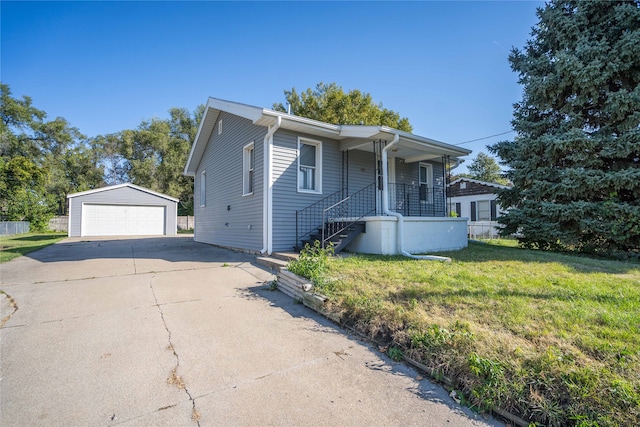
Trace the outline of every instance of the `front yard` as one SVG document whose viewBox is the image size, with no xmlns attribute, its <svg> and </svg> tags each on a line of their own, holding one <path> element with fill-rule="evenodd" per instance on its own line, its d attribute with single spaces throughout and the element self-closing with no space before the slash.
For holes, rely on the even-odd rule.
<svg viewBox="0 0 640 427">
<path fill-rule="evenodd" d="M 0 236 L 0 263 L 8 261 L 26 254 L 43 248 L 54 243 L 58 242 L 67 237 L 67 233 L 55 232 L 49 233 L 34 233 L 6 236 Z"/>
<path fill-rule="evenodd" d="M 481 410 L 497 407 L 538 425 L 572 425 L 591 426 L 640 425 L 640 264 L 635 264 L 521 249 L 497 244 L 471 243 L 466 250 L 444 254 L 452 258 L 452 263 L 411 260 L 407 258 L 357 255 L 344 258 L 331 258 L 315 289 L 329 297 L 330 310 L 341 313 L 344 322 L 375 339 L 389 345 L 389 356 L 399 358 L 404 355 L 427 366 L 436 378 L 450 377 L 468 405 Z"/>
</svg>

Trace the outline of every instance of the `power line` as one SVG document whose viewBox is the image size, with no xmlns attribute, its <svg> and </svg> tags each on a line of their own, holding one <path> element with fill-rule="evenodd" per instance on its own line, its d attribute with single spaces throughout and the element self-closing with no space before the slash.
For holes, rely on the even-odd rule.
<svg viewBox="0 0 640 427">
<path fill-rule="evenodd" d="M 458 143 L 452 145 L 460 145 L 483 140 L 492 138 L 494 137 L 503 135 L 514 132 L 513 130 L 509 130 L 509 131 L 504 132 L 493 135 L 488 136 Z"/>
</svg>

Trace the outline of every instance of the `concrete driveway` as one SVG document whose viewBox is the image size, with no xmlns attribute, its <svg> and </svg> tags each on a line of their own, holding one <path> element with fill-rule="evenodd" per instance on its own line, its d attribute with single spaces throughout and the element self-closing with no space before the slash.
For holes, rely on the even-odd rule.
<svg viewBox="0 0 640 427">
<path fill-rule="evenodd" d="M 6 319 L 0 333 L 0 426 L 108 426 L 115 425 L 142 426 L 349 425 L 388 426 L 392 425 L 463 426 L 498 425 L 457 406 L 441 388 L 424 379 L 402 364 L 392 362 L 373 348 L 279 292 L 269 291 L 265 283 L 273 278 L 271 273 L 255 264 L 255 257 L 193 242 L 190 236 L 141 239 L 70 239 L 0 266 L 1 316 Z"/>
</svg>

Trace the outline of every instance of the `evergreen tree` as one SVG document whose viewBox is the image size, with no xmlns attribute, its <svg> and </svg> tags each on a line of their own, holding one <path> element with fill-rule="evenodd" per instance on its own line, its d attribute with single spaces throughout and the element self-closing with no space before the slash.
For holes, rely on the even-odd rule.
<svg viewBox="0 0 640 427">
<path fill-rule="evenodd" d="M 518 134 L 513 141 L 499 142 L 489 148 L 509 167 L 506 176 L 515 186 L 511 189 L 502 191 L 499 197 L 502 206 L 513 206 L 507 215 L 501 217 L 505 233 L 521 232 L 520 242 L 526 247 L 567 250 L 613 255 L 640 256 L 640 1 L 617 1 L 613 2 L 554 0 L 538 11 L 539 23 L 533 28 L 532 37 L 523 50 L 513 49 L 508 59 L 524 88 L 522 101 L 514 105 L 513 127 Z"/>
</svg>

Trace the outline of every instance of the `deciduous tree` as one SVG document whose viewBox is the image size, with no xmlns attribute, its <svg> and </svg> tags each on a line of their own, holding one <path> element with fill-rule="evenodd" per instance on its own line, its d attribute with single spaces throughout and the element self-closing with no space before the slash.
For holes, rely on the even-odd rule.
<svg viewBox="0 0 640 427">
<path fill-rule="evenodd" d="M 292 114 L 334 124 L 347 124 L 380 125 L 390 127 L 408 132 L 412 132 L 412 127 L 407 118 L 400 116 L 397 112 L 384 108 L 382 103 L 374 103 L 372 96 L 357 89 L 345 93 L 342 87 L 335 83 L 327 84 L 321 82 L 317 84 L 315 90 L 309 88 L 300 94 L 294 89 L 284 91 L 286 101 Z M 278 111 L 287 112 L 287 107 L 281 103 L 274 103 L 273 108 Z"/>
<path fill-rule="evenodd" d="M 88 145 L 85 137 L 63 118 L 59 117 L 49 121 L 45 112 L 34 107 L 30 97 L 24 95 L 22 99 L 14 98 L 8 85 L 0 83 L 0 152 L 3 160 L 2 187 L 5 192 L 0 200 L 0 214 L 9 220 L 29 220 L 33 229 L 45 227 L 49 217 L 55 213 L 66 214 L 66 196 L 70 193 L 99 187 L 103 182 L 102 178 L 103 172 L 97 164 L 97 158 Z"/>
<path fill-rule="evenodd" d="M 193 113 L 184 108 L 170 108 L 168 120 L 155 118 L 143 121 L 136 129 L 128 129 L 117 133 L 97 137 L 92 140 L 93 147 L 98 151 L 107 172 L 106 179 L 111 183 L 129 182 L 180 199 L 179 214 L 186 215 L 193 215 L 193 178 L 182 174 L 205 107 L 200 105 Z"/>
<path fill-rule="evenodd" d="M 508 184 L 508 180 L 503 177 L 501 169 L 495 158 L 485 153 L 481 152 L 476 157 L 467 167 L 469 173 L 464 173 L 457 176 L 458 177 L 466 177 L 486 182 L 496 183 L 504 185 Z"/>
</svg>

